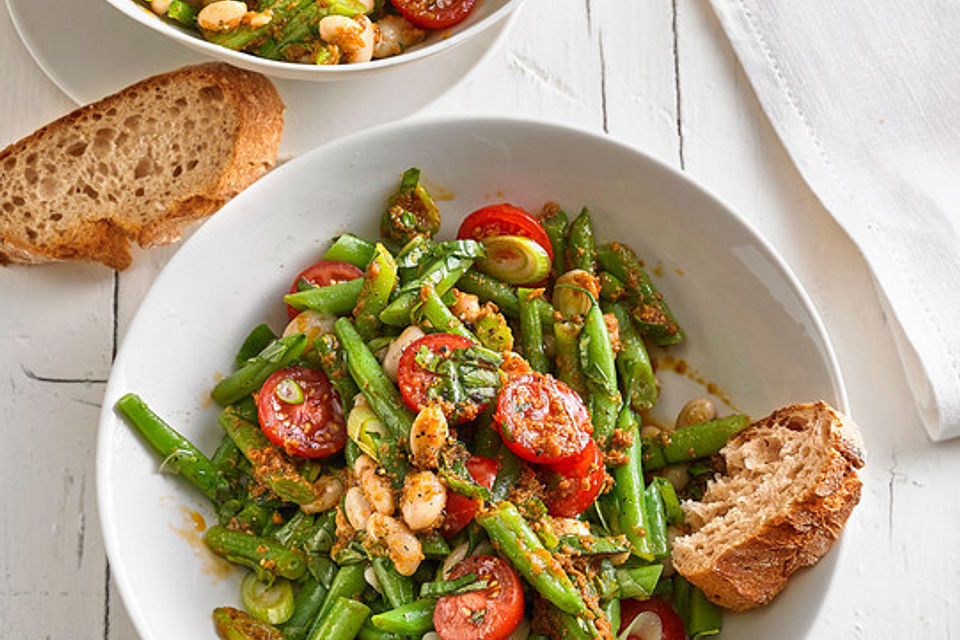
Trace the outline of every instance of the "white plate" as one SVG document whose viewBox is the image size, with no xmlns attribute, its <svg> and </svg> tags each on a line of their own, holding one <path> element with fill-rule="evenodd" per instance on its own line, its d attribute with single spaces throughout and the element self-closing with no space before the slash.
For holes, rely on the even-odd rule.
<svg viewBox="0 0 960 640">
<path fill-rule="evenodd" d="M 208 56 L 193 51 L 129 19 L 101 0 L 5 0 L 14 25 L 28 50 L 49 78 L 72 99 L 81 104 L 92 102 L 148 76 L 186 65 L 211 60 Z M 336 84 L 277 79 L 273 80 L 286 106 L 284 134 L 280 149 L 283 159 L 299 154 L 354 131 L 402 118 L 426 106 L 461 81 L 502 41 L 517 13 L 513 12 L 477 36 L 440 56 L 414 60 L 387 73 L 346 78 Z"/>
<path fill-rule="evenodd" d="M 196 31 L 175 25 L 160 19 L 148 9 L 133 0 L 105 0 L 112 6 L 129 17 L 170 39 L 197 51 L 247 69 L 260 72 L 274 77 L 312 81 L 333 81 L 364 76 L 381 75 L 403 65 L 447 51 L 476 37 L 503 19 L 520 4 L 523 0 L 482 0 L 476 4 L 470 14 L 465 20 L 451 28 L 428 32 L 428 36 L 424 41 L 400 55 L 364 63 L 335 65 L 321 65 L 299 64 L 270 60 L 231 50 L 207 41 Z"/>
<path fill-rule="evenodd" d="M 589 204 L 599 239 L 627 241 L 661 277 L 656 280 L 687 331 L 689 341 L 672 351 L 722 386 L 742 409 L 756 417 L 788 402 L 824 399 L 846 411 L 846 396 L 831 346 L 811 302 L 785 264 L 743 219 L 685 176 L 638 151 L 603 136 L 527 121 L 472 118 L 400 123 L 342 139 L 283 166 L 236 198 L 188 240 L 159 276 L 139 310 L 120 349 L 105 395 L 98 442 L 97 477 L 101 522 L 111 565 L 130 615 L 145 640 L 214 637 L 209 614 L 215 606 L 238 603 L 237 575 L 221 580 L 209 573 L 210 553 L 184 540 L 185 508 L 213 517 L 209 505 L 181 480 L 157 473 L 158 459 L 112 410 L 116 399 L 133 390 L 204 450 L 212 453 L 221 435 L 206 395 L 218 375 L 229 371 L 237 347 L 253 325 L 266 321 L 281 330 L 286 313 L 279 297 L 299 270 L 318 259 L 334 235 L 346 231 L 375 237 L 383 205 L 405 167 L 418 166 L 441 199 L 445 234 L 452 235 L 464 214 L 485 204 L 506 200 L 536 211 L 547 199 L 561 202 L 570 212 Z M 797 577 L 775 603 L 753 614 L 727 616 L 727 638 L 801 638 L 816 613 L 835 564 L 836 550 L 824 562 Z M 696 390 L 677 376 L 666 381 L 661 414 L 669 416 Z"/>
</svg>

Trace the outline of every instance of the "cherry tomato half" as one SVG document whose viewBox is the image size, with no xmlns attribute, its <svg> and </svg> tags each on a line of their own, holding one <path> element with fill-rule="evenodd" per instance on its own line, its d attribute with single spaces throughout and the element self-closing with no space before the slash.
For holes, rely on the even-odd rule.
<svg viewBox="0 0 960 640">
<path fill-rule="evenodd" d="M 491 555 L 478 555 L 466 559 L 457 564 L 450 573 L 449 579 L 456 579 L 468 574 L 473 573 L 493 586 L 488 589 L 441 597 L 436 604 L 433 616 L 434 628 L 443 640 L 502 640 L 511 634 L 523 619 L 524 601 L 522 585 L 516 573 L 505 561 Z"/>
<path fill-rule="evenodd" d="M 477 0 L 392 0 L 393 5 L 409 20 L 417 26 L 427 29 L 443 29 L 454 25 L 467 18 Z"/>
<path fill-rule="evenodd" d="M 297 293 L 299 283 L 302 279 L 315 287 L 320 287 L 355 279 L 363 276 L 364 272 L 356 266 L 346 262 L 338 261 L 323 260 L 302 271 L 293 281 L 289 293 Z M 301 312 L 288 305 L 287 307 L 289 318 L 292 319 Z"/>
<path fill-rule="evenodd" d="M 644 600 L 627 599 L 621 600 L 621 627 L 619 633 L 623 632 L 633 621 L 638 616 L 643 614 L 649 619 L 643 624 L 644 629 L 636 634 L 631 633 L 628 637 L 629 640 L 686 640 L 686 634 L 682 620 L 669 604 L 657 597 Z M 649 614 L 654 615 L 656 619 L 651 618 Z"/>
<path fill-rule="evenodd" d="M 592 440 L 591 435 L 593 430 L 588 411 L 578 394 L 566 384 L 548 375 L 533 373 L 512 378 L 500 391 L 494 419 L 498 423 L 503 440 L 516 455 L 527 461 L 545 464 L 555 464 L 573 459 L 580 455 Z"/>
<path fill-rule="evenodd" d="M 504 203 L 484 207 L 473 212 L 464 219 L 459 228 L 457 235 L 458 239 L 468 239 L 481 240 L 486 237 L 507 235 L 527 237 L 543 247 L 553 262 L 553 250 L 552 245 L 542 225 L 537 219 L 521 208 Z"/>
<path fill-rule="evenodd" d="M 445 518 L 441 530 L 443 536 L 449 538 L 459 532 L 471 522 L 482 504 L 480 499 L 467 497 L 448 489 L 446 501 Z M 488 489 L 492 489 L 499 467 L 498 462 L 492 459 L 480 456 L 472 456 L 466 461 L 465 465 L 473 480 L 480 484 Z"/>
<path fill-rule="evenodd" d="M 441 378 L 440 374 L 423 368 L 417 361 L 417 355 L 423 348 L 427 348 L 434 354 L 443 358 L 450 357 L 457 350 L 472 347 L 474 343 L 460 335 L 442 333 L 424 335 L 406 347 L 401 356 L 398 366 L 398 383 L 405 402 L 413 411 L 419 411 L 430 404 L 438 401 L 447 420 L 459 423 L 468 421 L 476 417 L 486 404 L 477 404 L 467 398 L 455 404 L 436 396 L 437 384 Z"/>
<path fill-rule="evenodd" d="M 603 456 L 595 441 L 591 439 L 583 452 L 574 459 L 547 466 L 543 474 L 547 490 L 544 500 L 551 515 L 557 517 L 574 517 L 585 511 L 595 501 L 603 487 L 606 475 L 605 473 Z"/>
<path fill-rule="evenodd" d="M 345 445 L 347 436 L 345 423 L 339 398 L 325 374 L 316 370 L 299 366 L 281 369 L 268 378 L 262 386 L 257 396 L 258 416 L 262 430 L 269 440 L 290 454 L 308 458 L 316 458 L 328 456 L 342 449 Z"/>
</svg>

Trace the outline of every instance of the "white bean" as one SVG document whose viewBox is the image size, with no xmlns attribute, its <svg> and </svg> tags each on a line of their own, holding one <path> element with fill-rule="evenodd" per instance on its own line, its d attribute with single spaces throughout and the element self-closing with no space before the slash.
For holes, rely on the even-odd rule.
<svg viewBox="0 0 960 640">
<path fill-rule="evenodd" d="M 359 531 L 365 530 L 369 517 L 373 514 L 373 510 L 360 488 L 355 486 L 349 489 L 346 493 L 344 499 L 344 510 L 348 521 L 353 528 Z"/>
<path fill-rule="evenodd" d="M 159 15 L 165 15 L 167 12 L 172 1 L 173 0 L 152 0 L 150 4 L 151 10 L 155 13 Z"/>
<path fill-rule="evenodd" d="M 365 454 L 358 458 L 354 465 L 354 470 L 359 484 L 367 500 L 377 512 L 386 515 L 392 514 L 395 509 L 395 501 L 392 487 L 386 478 L 376 473 L 377 463 L 369 456 Z"/>
<path fill-rule="evenodd" d="M 367 62 L 372 59 L 373 49 L 379 35 L 379 29 L 364 15 L 359 15 L 353 18 L 339 15 L 330 15 L 321 19 L 318 25 L 318 31 L 321 38 L 328 43 L 337 46 L 343 54 L 342 60 L 347 63 L 356 63 Z"/>
<path fill-rule="evenodd" d="M 715 419 L 717 415 L 717 408 L 711 399 L 706 397 L 699 397 L 688 401 L 680 411 L 676 420 L 676 428 L 678 429 Z"/>
<path fill-rule="evenodd" d="M 306 310 L 301 312 L 291 320 L 285 328 L 282 335 L 287 336 L 294 333 L 305 333 L 310 344 L 322 335 L 333 332 L 333 326 L 337 316 L 314 310 Z"/>
<path fill-rule="evenodd" d="M 394 15 L 388 15 L 376 23 L 380 31 L 380 38 L 374 48 L 373 58 L 384 58 L 400 54 L 410 47 L 424 40 L 426 32 L 418 27 L 402 16 Z"/>
<path fill-rule="evenodd" d="M 398 378 L 398 365 L 403 352 L 407 346 L 426 334 L 420 328 L 415 325 L 411 325 L 406 328 L 398 337 L 391 342 L 388 348 L 382 364 L 385 373 L 393 382 L 397 382 Z"/>
<path fill-rule="evenodd" d="M 449 428 L 441 408 L 437 405 L 430 405 L 421 410 L 412 423 L 410 435 L 410 449 L 413 464 L 421 468 L 436 468 L 439 462 L 439 455 L 449 435 Z"/>
<path fill-rule="evenodd" d="M 336 506 L 345 491 L 345 486 L 343 481 L 338 475 L 328 474 L 319 477 L 314 483 L 314 487 L 317 497 L 314 501 L 301 507 L 302 510 L 307 513 L 318 513 L 326 511 Z"/>
<path fill-rule="evenodd" d="M 420 542 L 417 538 L 404 524 L 389 516 L 374 512 L 367 521 L 367 533 L 374 542 L 383 542 L 393 563 L 396 570 L 402 575 L 409 576 L 414 573 L 424 558 Z"/>
<path fill-rule="evenodd" d="M 207 31 L 229 31 L 239 26 L 247 11 L 246 3 L 235 0 L 218 0 L 205 6 L 199 13 L 197 17 L 197 23 L 200 28 Z"/>
<path fill-rule="evenodd" d="M 403 495 L 401 502 L 401 511 L 405 522 L 412 531 L 417 532 L 429 530 L 441 522 L 446 504 L 446 489 L 438 476 L 430 471 L 420 471 L 406 476 Z"/>
</svg>

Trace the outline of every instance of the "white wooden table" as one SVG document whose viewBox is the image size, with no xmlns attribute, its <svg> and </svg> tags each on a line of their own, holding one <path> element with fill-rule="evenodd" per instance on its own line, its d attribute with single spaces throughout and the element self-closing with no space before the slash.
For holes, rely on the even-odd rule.
<svg viewBox="0 0 960 640">
<path fill-rule="evenodd" d="M 609 132 L 690 173 L 750 218 L 787 259 L 822 313 L 845 375 L 855 419 L 864 427 L 869 454 L 862 502 L 850 521 L 837 573 L 809 638 L 948 638 L 960 628 L 960 441 L 932 446 L 919 423 L 869 274 L 860 255 L 799 176 L 769 124 L 705 0 L 566 0 L 528 0 L 506 44 L 425 113 L 492 113 L 538 117 Z M 0 638 L 132 640 L 137 637 L 118 597 L 103 550 L 95 504 L 94 439 L 101 397 L 114 352 L 144 292 L 176 248 L 139 253 L 132 268 L 120 275 L 99 266 L 70 264 L 0 269 L 0 496 Z M 41 73 L 17 38 L 5 12 L 0 11 L 0 147 L 75 106 Z"/>
</svg>

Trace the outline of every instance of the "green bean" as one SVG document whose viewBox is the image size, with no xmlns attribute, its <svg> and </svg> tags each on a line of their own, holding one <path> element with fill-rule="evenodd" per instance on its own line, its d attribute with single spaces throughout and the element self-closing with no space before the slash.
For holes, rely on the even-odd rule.
<svg viewBox="0 0 960 640">
<path fill-rule="evenodd" d="M 206 531 L 203 542 L 214 552 L 237 564 L 241 564 L 257 571 L 266 571 L 276 576 L 296 580 L 303 576 L 307 567 L 305 555 L 301 551 L 285 547 L 272 539 L 231 530 L 215 524 Z"/>
<path fill-rule="evenodd" d="M 621 567 L 616 569 L 616 578 L 619 586 L 621 598 L 647 598 L 652 595 L 662 573 L 663 567 L 659 563 L 638 567 Z"/>
<path fill-rule="evenodd" d="M 465 338 L 475 343 L 480 343 L 473 334 L 452 312 L 437 294 L 432 285 L 426 284 L 420 294 L 421 304 L 414 315 L 422 315 L 432 328 L 438 332 L 455 334 Z"/>
<path fill-rule="evenodd" d="M 568 535 L 561 535 L 558 540 L 558 547 L 570 555 L 586 556 L 599 555 L 614 555 L 631 551 L 630 543 L 623 536 L 603 537 Z"/>
<path fill-rule="evenodd" d="M 616 426 L 621 404 L 621 400 L 617 385 L 615 358 L 609 333 L 600 307 L 595 300 L 585 318 L 578 345 L 582 369 L 590 395 L 592 424 L 594 428 L 593 437 L 604 450 Z"/>
<path fill-rule="evenodd" d="M 597 500 L 594 505 L 596 515 L 598 516 L 600 523 L 610 534 L 617 535 L 622 535 L 623 530 L 620 520 L 620 506 L 616 491 L 610 491 L 597 497 Z"/>
<path fill-rule="evenodd" d="M 519 305 L 520 309 L 521 335 L 523 354 L 533 370 L 543 373 L 549 373 L 549 366 L 548 359 L 544 351 L 544 346 L 542 324 L 537 307 L 533 302 L 540 297 L 541 290 L 519 288 L 518 293 Z"/>
<path fill-rule="evenodd" d="M 405 640 L 404 636 L 385 631 L 376 627 L 368 620 L 360 630 L 357 638 L 360 640 Z"/>
<path fill-rule="evenodd" d="M 211 397 L 222 406 L 231 405 L 259 389 L 269 376 L 299 358 L 307 346 L 307 335 L 300 333 L 295 333 L 276 340 L 272 342 L 255 356 L 246 360 L 246 364 L 219 382 L 211 392 Z"/>
<path fill-rule="evenodd" d="M 501 440 L 495 457 L 498 463 L 498 471 L 491 492 L 492 499 L 496 501 L 505 500 L 516 484 L 524 469 L 524 464 Z"/>
<path fill-rule="evenodd" d="M 495 457 L 502 443 L 502 439 L 492 417 L 495 407 L 495 403 L 490 403 L 480 414 L 475 421 L 475 425 L 472 452 L 476 455 L 491 458 Z"/>
<path fill-rule="evenodd" d="M 642 334 L 648 335 L 653 343 L 659 346 L 680 343 L 686 336 L 660 293 L 655 287 L 636 256 L 631 249 L 617 242 L 613 242 L 601 247 L 598 253 L 598 259 L 601 266 L 624 283 L 628 295 L 634 303 L 633 313 Z"/>
<path fill-rule="evenodd" d="M 579 615 L 572 615 L 555 607 L 549 607 L 549 615 L 555 623 L 553 627 L 558 628 L 559 634 L 557 637 L 563 640 L 595 640 L 603 637 L 597 628 L 594 621 Z"/>
<path fill-rule="evenodd" d="M 682 524 L 684 520 L 684 515 L 674 487 L 669 481 L 662 477 L 653 477 L 652 484 L 656 486 L 663 502 L 667 518 L 668 524 Z"/>
<path fill-rule="evenodd" d="M 308 636 L 309 640 L 351 640 L 356 637 L 366 620 L 370 617 L 371 611 L 369 607 L 360 602 L 342 597 L 337 597 L 330 610 L 319 618 Z"/>
<path fill-rule="evenodd" d="M 196 23 L 197 11 L 191 5 L 184 1 L 180 0 L 172 0 L 167 10 L 166 15 L 173 20 L 187 27 L 196 28 Z"/>
<path fill-rule="evenodd" d="M 396 326 L 404 326 L 409 324 L 411 320 L 411 312 L 420 300 L 420 292 L 424 286 L 429 284 L 433 286 L 437 294 L 441 296 L 449 290 L 473 264 L 474 259 L 451 255 L 437 259 L 425 268 L 421 276 L 403 288 L 389 305 L 380 313 L 380 319 L 384 324 Z"/>
<path fill-rule="evenodd" d="M 245 612 L 232 607 L 219 607 L 214 610 L 213 617 L 215 627 L 220 637 L 226 640 L 297 640 L 294 638 L 285 638 L 283 633 L 274 626 L 256 619 Z"/>
<path fill-rule="evenodd" d="M 684 620 L 687 632 L 691 640 L 697 640 L 701 638 L 719 634 L 722 625 L 721 612 L 718 606 L 709 601 L 701 589 L 690 585 L 689 603 Z"/>
<path fill-rule="evenodd" d="M 480 580 L 477 574 L 470 573 L 456 579 L 446 580 L 438 580 L 430 582 L 426 582 L 421 585 L 420 598 L 437 598 L 445 596 L 477 590 L 485 589 L 488 585 L 486 580 Z"/>
<path fill-rule="evenodd" d="M 265 484 L 284 500 L 298 504 L 307 504 L 316 500 L 316 493 L 312 484 L 299 475 L 295 466 L 263 434 L 258 426 L 239 417 L 233 407 L 228 407 L 221 412 L 218 421 L 251 464 L 253 475 L 261 482 Z"/>
<path fill-rule="evenodd" d="M 225 479 L 217 472 L 217 468 L 186 438 L 171 427 L 149 408 L 140 397 L 132 393 L 128 393 L 119 399 L 115 406 L 148 442 L 163 458 L 167 469 L 175 470 L 215 503 L 228 492 L 228 485 Z"/>
<path fill-rule="evenodd" d="M 450 547 L 442 536 L 434 532 L 435 533 L 424 534 L 420 536 L 421 548 L 426 558 L 444 559 L 450 552 Z"/>
<path fill-rule="evenodd" d="M 393 607 L 398 607 L 414 601 L 414 587 L 412 579 L 397 572 L 392 561 L 388 558 L 383 556 L 373 557 L 372 564 L 386 601 Z"/>
<path fill-rule="evenodd" d="M 420 169 L 410 168 L 403 173 L 398 191 L 390 198 L 387 209 L 381 217 L 380 232 L 383 237 L 399 245 L 404 244 L 416 236 L 423 235 L 430 238 L 440 230 L 441 220 L 439 210 L 432 198 L 420 181 Z"/>
<path fill-rule="evenodd" d="M 569 225 L 567 214 L 557 206 L 550 209 L 545 208 L 540 220 L 551 243 L 553 252 L 552 277 L 556 278 L 565 271 L 565 249 L 567 232 Z"/>
<path fill-rule="evenodd" d="M 364 270 L 375 255 L 375 244 L 351 234 L 341 234 L 323 256 L 323 260 L 330 260 L 347 262 Z"/>
<path fill-rule="evenodd" d="M 316 40 L 317 26 L 320 20 L 328 15 L 340 15 L 350 17 L 367 12 L 364 4 L 355 0 L 329 0 L 322 5 L 316 2 L 309 3 L 284 22 L 278 24 L 271 33 L 272 37 L 268 40 L 255 51 L 256 56 L 274 59 L 281 59 L 285 49 L 291 45 L 297 45 Z"/>
<path fill-rule="evenodd" d="M 414 416 L 406 405 L 397 389 L 383 371 L 379 363 L 370 351 L 348 318 L 339 318 L 335 324 L 335 332 L 342 346 L 348 370 L 370 406 L 386 427 L 391 437 L 382 439 L 379 446 L 379 461 L 393 478 L 394 486 L 399 487 L 403 485 L 407 467 L 402 449 L 408 442 Z"/>
<path fill-rule="evenodd" d="M 561 610 L 577 616 L 587 611 L 586 605 L 570 579 L 556 560 L 542 544 L 537 536 L 520 514 L 516 507 L 508 502 L 500 502 L 493 508 L 480 514 L 477 519 L 480 524 L 487 532 L 496 548 L 508 558 L 515 569 L 545 598 Z"/>
<path fill-rule="evenodd" d="M 390 252 L 382 245 L 378 243 L 375 250 L 375 256 L 366 269 L 363 285 L 356 304 L 353 310 L 357 331 L 366 341 L 374 337 L 380 325 L 379 315 L 387 306 L 391 295 L 397 283 L 397 264 Z"/>
<path fill-rule="evenodd" d="M 668 557 L 670 553 L 667 536 L 667 517 L 665 508 L 658 487 L 652 483 L 645 490 L 645 506 L 648 526 L 647 535 L 653 556 L 658 560 L 662 560 Z"/>
<path fill-rule="evenodd" d="M 648 534 L 649 527 L 647 523 L 644 496 L 643 470 L 641 460 L 641 446 L 637 422 L 629 406 L 622 408 L 619 428 L 632 436 L 632 444 L 625 452 L 628 457 L 627 462 L 613 470 L 616 491 L 620 508 L 619 516 L 623 534 L 627 536 L 633 548 L 633 553 L 645 559 L 652 559 L 652 549 Z"/>
<path fill-rule="evenodd" d="M 320 356 L 319 361 L 320 366 L 330 381 L 337 390 L 341 400 L 341 405 L 345 416 L 352 408 L 355 397 L 360 391 L 349 372 L 345 363 L 342 349 L 335 334 L 329 333 L 319 337 L 314 343 Z"/>
<path fill-rule="evenodd" d="M 514 338 L 510 327 L 505 317 L 500 312 L 481 314 L 475 322 L 474 331 L 480 344 L 485 347 L 498 353 L 506 351 L 512 351 L 514 347 Z"/>
<path fill-rule="evenodd" d="M 656 404 L 659 392 L 649 356 L 641 338 L 636 332 L 630 315 L 625 306 L 618 303 L 604 303 L 603 310 L 614 315 L 618 324 L 621 348 L 616 357 L 616 366 L 623 384 L 624 393 L 634 411 L 641 412 L 650 409 Z"/>
<path fill-rule="evenodd" d="M 513 287 L 475 270 L 470 270 L 463 274 L 456 284 L 457 288 L 464 292 L 476 295 L 483 301 L 490 301 L 497 305 L 498 309 L 507 316 L 514 318 L 519 318 L 519 300 Z"/>
<path fill-rule="evenodd" d="M 601 271 L 599 275 L 600 287 L 600 297 L 607 301 L 614 302 L 618 301 L 626 295 L 624 284 L 615 276 L 606 271 Z"/>
<path fill-rule="evenodd" d="M 572 321 L 556 323 L 553 328 L 556 341 L 556 367 L 557 377 L 579 393 L 582 397 L 586 395 L 586 386 L 580 364 L 580 353 L 578 343 L 578 338 L 581 332 L 581 325 Z"/>
<path fill-rule="evenodd" d="M 276 540 L 285 546 L 298 547 L 302 547 L 304 542 L 314 530 L 315 522 L 315 517 L 302 511 L 298 511 L 278 528 L 272 535 Z"/>
<path fill-rule="evenodd" d="M 226 433 L 222 438 L 220 444 L 214 454 L 210 459 L 212 465 L 220 477 L 225 479 L 228 483 L 232 484 L 237 480 L 238 470 L 238 466 L 243 456 L 239 449 Z"/>
<path fill-rule="evenodd" d="M 580 214 L 571 223 L 567 238 L 566 255 L 566 262 L 567 270 L 576 269 L 581 269 L 591 274 L 596 274 L 596 266 L 597 262 L 595 242 L 589 213 L 587 208 L 583 208 Z"/>
<path fill-rule="evenodd" d="M 316 287 L 284 296 L 284 302 L 298 310 L 310 309 L 336 315 L 350 313 L 356 305 L 364 283 L 364 278 L 359 277 L 354 279 L 320 287 Z"/>
<path fill-rule="evenodd" d="M 609 622 L 614 635 L 615 637 L 617 635 L 621 624 L 621 603 L 619 598 L 614 597 L 607 602 L 603 607 L 603 612 Z"/>
<path fill-rule="evenodd" d="M 328 590 L 327 595 L 311 629 L 311 632 L 323 618 L 325 618 L 339 598 L 354 598 L 360 595 L 367 585 L 363 575 L 365 567 L 364 563 L 341 566 Z"/>
<path fill-rule="evenodd" d="M 415 635 L 422 634 L 433 628 L 433 614 L 437 599 L 431 598 L 424 598 L 376 615 L 371 618 L 372 624 L 383 630 L 394 633 Z"/>
<path fill-rule="evenodd" d="M 741 414 L 734 414 L 729 416 L 682 428 L 667 435 L 643 439 L 643 456 L 644 466 L 648 471 L 661 468 L 669 463 L 685 462 L 710 456 L 720 451 L 732 435 L 745 428 L 749 423 L 748 416 Z"/>
<path fill-rule="evenodd" d="M 253 329 L 244 341 L 235 358 L 234 364 L 235 368 L 240 368 L 251 358 L 256 356 L 272 342 L 277 339 L 276 335 L 268 325 L 264 324 L 260 324 Z"/>
<path fill-rule="evenodd" d="M 295 606 L 293 616 L 280 627 L 286 640 L 302 640 L 308 631 L 311 623 L 318 613 L 326 597 L 327 591 L 326 587 L 315 578 L 309 577 L 297 593 L 295 597 Z"/>
<path fill-rule="evenodd" d="M 255 27 L 248 24 L 243 24 L 228 31 L 214 31 L 200 30 L 204 37 L 211 42 L 232 50 L 243 50 L 265 41 L 276 25 L 281 24 L 293 17 L 302 8 L 314 0 L 276 0 L 267 4 L 272 16 L 270 23 L 262 26 Z"/>
</svg>

